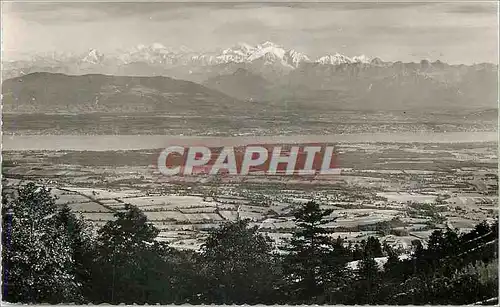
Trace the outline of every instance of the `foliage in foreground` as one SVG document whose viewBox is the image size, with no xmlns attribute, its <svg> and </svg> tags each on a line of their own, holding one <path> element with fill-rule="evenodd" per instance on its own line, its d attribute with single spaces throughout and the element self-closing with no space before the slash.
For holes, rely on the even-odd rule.
<svg viewBox="0 0 500 307">
<path fill-rule="evenodd" d="M 247 221 L 227 222 L 207 236 L 200 252 L 178 251 L 155 239 L 159 232 L 138 208 L 128 205 L 124 211 L 115 213 L 116 219 L 109 222 L 95 233 L 82 219 L 75 216 L 67 207 L 58 208 L 48 189 L 29 184 L 18 189 L 16 197 L 3 197 L 2 224 L 3 299 L 9 302 L 24 303 L 157 303 L 276 304 L 468 304 L 498 297 L 498 224 L 479 223 L 471 232 L 461 235 L 451 229 L 433 231 L 426 248 L 419 241 L 415 241 L 413 253 L 409 259 L 401 260 L 396 252 L 388 246 L 382 246 L 377 238 L 373 237 L 353 246 L 333 237 L 324 224 L 334 222 L 330 211 L 321 209 L 318 203 L 310 202 L 297 209 L 295 216 L 297 229 L 288 243 L 279 250 L 273 247 L 272 241 Z M 384 256 L 388 258 L 382 270 L 376 260 Z M 351 269 L 347 264 L 357 260 L 357 269 Z"/>
</svg>

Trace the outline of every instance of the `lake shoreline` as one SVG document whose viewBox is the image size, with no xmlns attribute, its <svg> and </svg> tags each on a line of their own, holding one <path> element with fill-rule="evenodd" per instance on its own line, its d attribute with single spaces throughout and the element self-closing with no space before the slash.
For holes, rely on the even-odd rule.
<svg viewBox="0 0 500 307">
<path fill-rule="evenodd" d="M 18 151 L 41 150 L 109 151 L 114 150 L 134 150 L 163 148 L 174 145 L 189 146 L 199 145 L 208 146 L 239 146 L 251 144 L 278 143 L 395 143 L 473 143 L 498 142 L 498 132 L 472 132 L 414 133 L 402 132 L 400 133 L 367 133 L 345 134 L 316 135 L 256 136 L 209 137 L 203 136 L 151 135 L 3 135 L 2 139 L 3 145 L 3 150 Z"/>
</svg>

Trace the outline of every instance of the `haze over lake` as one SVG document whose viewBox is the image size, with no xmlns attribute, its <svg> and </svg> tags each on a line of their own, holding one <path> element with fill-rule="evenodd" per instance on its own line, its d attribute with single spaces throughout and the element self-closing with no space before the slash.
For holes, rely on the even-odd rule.
<svg viewBox="0 0 500 307">
<path fill-rule="evenodd" d="M 429 133 L 371 133 L 349 134 L 315 135 L 280 136 L 263 136 L 223 137 L 170 136 L 160 135 L 33 135 L 28 136 L 18 135 L 3 135 L 3 150 L 79 150 L 98 151 L 151 149 L 162 148 L 173 144 L 188 145 L 233 146 L 257 143 L 305 143 L 309 142 L 372 143 L 382 142 L 395 143 L 457 143 L 480 142 L 496 142 L 498 138 L 498 132 L 459 132 Z"/>
</svg>

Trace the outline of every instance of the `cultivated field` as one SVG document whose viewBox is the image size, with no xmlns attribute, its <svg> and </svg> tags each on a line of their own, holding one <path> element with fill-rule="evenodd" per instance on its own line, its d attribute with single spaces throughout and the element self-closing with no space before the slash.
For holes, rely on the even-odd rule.
<svg viewBox="0 0 500 307">
<path fill-rule="evenodd" d="M 447 142 L 443 137 L 440 142 L 375 142 L 337 142 L 338 162 L 342 170 L 341 175 L 309 177 L 273 177 L 259 176 L 237 177 L 213 176 L 179 177 L 161 177 L 153 164 L 160 149 L 101 151 L 63 150 L 29 150 L 4 152 L 3 171 L 7 186 L 12 187 L 31 180 L 50 186 L 60 205 L 66 204 L 98 227 L 113 218 L 113 213 L 124 209 L 125 204 L 137 205 L 161 231 L 159 239 L 168 241 L 178 248 L 197 249 L 209 230 L 228 220 L 248 219 L 278 243 L 290 236 L 294 229 L 292 211 L 300 204 L 309 200 L 319 201 L 324 208 L 334 209 L 328 226 L 333 237 L 341 237 L 353 242 L 365 239 L 370 235 L 376 235 L 389 244 L 405 250 L 415 238 L 426 240 L 432 229 L 450 227 L 466 230 L 481 221 L 498 218 L 498 186 L 496 142 Z"/>
</svg>

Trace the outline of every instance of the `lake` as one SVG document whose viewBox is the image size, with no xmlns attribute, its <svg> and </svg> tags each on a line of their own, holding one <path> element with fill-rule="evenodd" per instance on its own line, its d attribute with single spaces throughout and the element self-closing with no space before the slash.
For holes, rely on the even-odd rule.
<svg viewBox="0 0 500 307">
<path fill-rule="evenodd" d="M 337 143 L 446 143 L 498 142 L 498 132 L 454 132 L 432 133 L 426 132 L 420 133 L 398 132 L 396 133 L 369 133 L 347 134 L 276 136 L 257 136 L 216 137 L 177 136 L 167 135 L 7 135 L 3 134 L 3 150 L 13 150 L 17 151 L 32 150 L 53 150 L 98 151 L 155 149 L 174 145 L 235 146 L 262 143 L 312 143 L 316 142 Z"/>
</svg>

